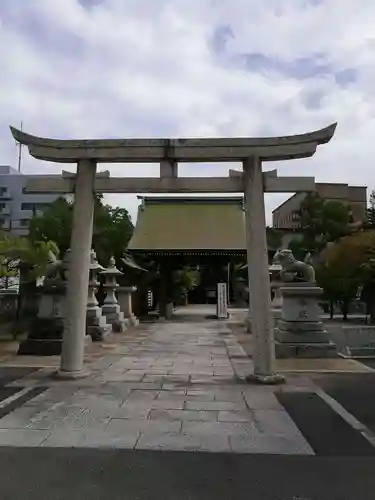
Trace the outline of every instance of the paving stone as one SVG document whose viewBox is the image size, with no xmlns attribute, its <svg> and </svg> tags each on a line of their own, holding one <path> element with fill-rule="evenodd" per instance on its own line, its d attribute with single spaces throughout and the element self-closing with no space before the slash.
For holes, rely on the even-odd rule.
<svg viewBox="0 0 375 500">
<path fill-rule="evenodd" d="M 136 420 L 143 419 L 147 419 L 152 409 L 148 407 L 142 407 L 130 405 L 125 405 L 110 414 L 111 418 L 122 419 L 131 419 Z"/>
<path fill-rule="evenodd" d="M 32 422 L 27 425 L 27 428 L 34 429 L 49 429 L 56 430 L 62 428 L 72 430 L 96 429 L 95 430 L 105 429 L 110 420 L 110 416 L 104 416 L 89 410 L 84 410 L 78 414 L 72 414 L 62 419 L 57 419 L 51 422 L 47 420 L 43 419 L 40 421 L 34 419 Z"/>
<path fill-rule="evenodd" d="M 194 410 L 205 410 L 209 411 L 214 410 L 220 411 L 221 410 L 245 410 L 246 406 L 244 402 L 222 401 L 186 401 L 185 409 Z"/>
<path fill-rule="evenodd" d="M 126 399 L 127 404 L 128 403 L 140 401 L 151 401 L 157 398 L 159 393 L 159 391 L 155 390 L 154 391 L 144 390 L 133 390 Z"/>
<path fill-rule="evenodd" d="M 178 420 L 201 421 L 218 421 L 218 411 L 209 411 L 187 410 L 151 410 L 148 418 L 152 420 L 169 420 L 173 421 Z"/>
<path fill-rule="evenodd" d="M 139 409 L 183 409 L 185 405 L 184 396 L 180 396 L 182 397 L 169 400 L 164 400 L 140 401 L 129 402 L 129 403 L 125 402 L 120 408 L 128 408 L 133 407 L 134 409 L 138 408 Z"/>
<path fill-rule="evenodd" d="M 254 419 L 256 427 L 260 432 L 269 435 L 294 436 L 300 433 L 294 422 L 285 410 L 253 410 Z"/>
<path fill-rule="evenodd" d="M 157 400 L 165 400 L 169 401 L 174 400 L 184 400 L 186 397 L 186 391 L 185 387 L 180 389 L 168 390 L 164 390 L 160 391 L 157 395 Z"/>
<path fill-rule="evenodd" d="M 133 449 L 140 436 L 139 432 L 135 430 L 124 434 L 122 433 L 118 434 L 104 430 L 91 429 L 89 430 L 61 430 L 53 432 L 48 438 L 41 443 L 41 447 L 81 447 L 104 448 L 116 448 Z"/>
<path fill-rule="evenodd" d="M 157 390 L 162 388 L 162 383 L 160 382 L 148 382 L 143 380 L 142 382 L 131 382 L 120 384 L 123 386 L 125 386 L 132 390 L 136 389 L 143 390 Z"/>
<path fill-rule="evenodd" d="M 106 431 L 114 433 L 125 433 L 137 431 L 144 433 L 169 433 L 167 432 L 177 433 L 181 431 L 181 427 L 182 425 L 181 421 L 139 420 L 111 419 L 106 428 Z"/>
<path fill-rule="evenodd" d="M 190 401 L 198 400 L 205 401 L 214 401 L 215 397 L 214 391 L 210 388 L 204 389 L 192 388 L 188 388 L 187 391 L 187 397 L 188 397 Z"/>
<path fill-rule="evenodd" d="M 209 392 L 195 393 L 197 394 L 188 393 L 185 397 L 186 402 L 192 402 L 196 401 L 207 402 L 214 402 L 215 398 L 214 394 L 213 393 L 208 391 Z"/>
<path fill-rule="evenodd" d="M 214 388 L 213 390 L 213 394 L 216 401 L 221 401 L 238 402 L 244 404 L 245 400 L 243 394 L 239 391 L 241 390 L 236 391 L 234 387 L 232 391 L 230 390 L 222 390 Z"/>
<path fill-rule="evenodd" d="M 165 380 L 165 377 L 160 375 L 151 375 L 146 374 L 144 378 L 142 380 L 143 383 L 160 383 L 160 388 Z"/>
<path fill-rule="evenodd" d="M 287 438 L 284 436 L 272 436 L 255 434 L 247 435 L 243 435 L 230 435 L 229 438 L 231 451 L 237 453 L 248 453 L 271 454 L 314 455 L 314 452 L 305 440 L 297 438 L 293 439 Z"/>
<path fill-rule="evenodd" d="M 251 413 L 247 410 L 240 410 L 236 411 L 220 411 L 218 414 L 218 421 L 221 422 L 251 422 L 253 421 L 253 417 Z"/>
<path fill-rule="evenodd" d="M 213 371 L 213 375 L 216 376 L 220 376 L 233 377 L 234 375 L 234 371 L 231 369 L 214 369 Z"/>
<path fill-rule="evenodd" d="M 279 410 L 283 409 L 283 408 L 275 396 L 273 391 L 261 390 L 253 388 L 245 389 L 243 391 L 244 396 L 247 406 L 251 409 L 272 409 Z M 266 388 L 261 387 L 265 390 Z"/>
<path fill-rule="evenodd" d="M 163 433 L 161 434 L 141 434 L 140 438 L 137 443 L 135 449 L 152 450 L 162 450 L 191 451 L 222 452 L 230 452 L 230 447 L 229 440 L 227 436 L 218 435 L 214 436 L 200 436 L 188 434 L 187 433 L 181 434 L 168 433 L 168 434 Z"/>
<path fill-rule="evenodd" d="M 74 395 L 74 393 L 79 389 L 70 387 L 68 388 L 52 387 L 43 392 L 27 402 L 29 406 L 35 405 L 38 406 L 41 404 L 49 404 L 51 405 L 66 399 Z"/>
<path fill-rule="evenodd" d="M 20 429 L 0 429 L 0 446 L 32 447 L 38 446 L 50 435 L 49 431 L 42 430 Z"/>
<path fill-rule="evenodd" d="M 169 383 L 180 383 L 185 382 L 185 383 L 189 382 L 190 378 L 190 375 L 186 374 L 187 375 L 166 375 L 163 379 Z"/>
<path fill-rule="evenodd" d="M 109 414 L 114 411 L 120 408 L 123 403 L 123 399 L 115 399 L 111 400 L 101 396 L 97 397 L 93 396 L 89 398 L 80 398 L 74 401 L 74 404 L 82 409 L 90 410 L 98 414 L 103 415 Z"/>
<path fill-rule="evenodd" d="M 24 405 L 0 419 L 0 429 L 10 429 L 23 428 L 27 426 L 33 417 L 37 417 L 41 418 L 47 410 L 43 407 L 39 408 L 37 405 L 31 406 L 26 406 Z"/>
<path fill-rule="evenodd" d="M 63 406 L 56 411 L 48 411 L 44 413 L 36 415 L 30 419 L 25 428 L 30 429 L 36 429 L 45 430 L 57 428 L 63 425 L 64 420 L 68 417 L 73 421 L 78 415 L 84 411 L 82 408 L 71 408 Z"/>
<path fill-rule="evenodd" d="M 140 382 L 145 376 L 146 372 L 142 370 L 131 370 L 133 369 L 126 371 L 122 376 L 122 380 L 127 381 L 135 381 Z"/>
<path fill-rule="evenodd" d="M 246 434 L 253 434 L 258 432 L 252 422 L 243 422 L 239 423 L 235 422 L 201 422 L 183 421 L 182 426 L 182 432 L 191 434 L 195 435 L 207 435 L 218 434 L 223 435 Z"/>
</svg>

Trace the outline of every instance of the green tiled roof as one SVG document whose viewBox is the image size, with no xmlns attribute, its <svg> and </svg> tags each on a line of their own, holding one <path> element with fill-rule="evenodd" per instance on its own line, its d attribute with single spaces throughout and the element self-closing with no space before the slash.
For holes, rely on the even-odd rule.
<svg viewBox="0 0 375 500">
<path fill-rule="evenodd" d="M 244 212 L 242 206 L 242 198 L 151 198 L 147 197 L 139 207 L 137 220 L 133 235 L 128 246 L 128 250 L 137 251 L 245 251 L 246 247 L 245 238 L 245 225 Z"/>
</svg>

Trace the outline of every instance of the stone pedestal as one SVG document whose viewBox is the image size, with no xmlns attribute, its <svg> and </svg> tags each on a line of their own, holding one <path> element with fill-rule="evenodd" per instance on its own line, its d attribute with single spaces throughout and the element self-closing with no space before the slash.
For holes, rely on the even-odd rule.
<svg viewBox="0 0 375 500">
<path fill-rule="evenodd" d="M 120 308 L 123 313 L 126 322 L 127 320 L 128 326 L 137 326 L 139 323 L 139 321 L 133 313 L 132 306 L 132 295 L 138 288 L 131 286 L 121 286 L 117 288 L 117 295 Z"/>
<path fill-rule="evenodd" d="M 282 309 L 283 301 L 282 294 L 280 289 L 282 285 L 281 283 L 275 283 L 271 282 L 271 287 L 274 291 L 274 297 L 271 303 L 271 313 L 273 317 L 275 327 L 277 327 L 282 314 Z"/>
<path fill-rule="evenodd" d="M 280 288 L 283 302 L 282 307 L 281 317 L 275 330 L 276 347 L 276 356 L 279 358 L 331 358 L 337 356 L 335 345 L 329 338 L 328 334 L 320 320 L 320 309 L 318 304 L 318 300 L 323 291 L 313 283 L 303 282 L 300 283 L 291 283 Z"/>
<path fill-rule="evenodd" d="M 166 304 L 165 313 L 165 319 L 169 320 L 173 318 L 174 312 L 174 306 L 173 302 L 168 301 Z"/>
<path fill-rule="evenodd" d="M 64 325 L 65 303 L 66 283 L 61 283 L 57 284 L 44 285 L 40 299 L 37 317 L 30 322 L 30 327 L 28 337 L 20 343 L 17 354 L 22 355 L 35 355 L 42 356 L 61 355 L 62 348 Z"/>
<path fill-rule="evenodd" d="M 250 290 L 249 286 L 246 286 L 245 288 L 245 292 L 248 298 L 249 298 L 249 302 L 247 305 L 248 310 L 247 311 L 246 317 L 244 321 L 244 324 L 246 332 L 250 334 L 251 332 L 252 334 L 252 323 L 250 307 Z"/>
<path fill-rule="evenodd" d="M 252 333 L 251 324 L 251 316 L 250 311 L 248 311 L 245 319 L 244 322 L 245 329 L 248 334 Z"/>
<path fill-rule="evenodd" d="M 101 275 L 105 276 L 106 281 L 104 287 L 106 291 L 106 296 L 102 308 L 102 312 L 106 318 L 107 321 L 112 327 L 113 332 L 124 332 L 127 327 L 127 322 L 124 317 L 124 314 L 121 312 L 116 295 L 116 289 L 119 287 L 116 281 L 116 277 L 123 274 L 123 273 L 116 268 L 115 264 L 115 260 L 112 256 L 109 263 L 109 267 L 100 273 Z"/>
<path fill-rule="evenodd" d="M 95 251 L 91 251 L 90 273 L 89 278 L 88 294 L 86 312 L 86 334 L 91 336 L 93 341 L 100 341 L 104 340 L 105 336 L 111 332 L 111 325 L 107 324 L 106 317 L 102 315 L 102 310 L 99 306 L 95 294 L 99 283 L 97 280 L 97 274 L 105 269 L 97 262 Z"/>
<path fill-rule="evenodd" d="M 246 285 L 245 279 L 241 278 L 238 278 L 234 284 L 233 286 L 234 298 L 234 302 L 233 307 L 244 309 L 248 307 L 248 302 L 247 304 L 248 297 L 248 293 Z"/>
</svg>

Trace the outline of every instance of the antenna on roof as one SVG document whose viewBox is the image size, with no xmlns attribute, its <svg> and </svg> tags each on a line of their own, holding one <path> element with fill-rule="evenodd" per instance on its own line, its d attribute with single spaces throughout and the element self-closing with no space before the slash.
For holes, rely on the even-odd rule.
<svg viewBox="0 0 375 500">
<path fill-rule="evenodd" d="M 22 152 L 22 144 L 20 143 L 18 143 L 19 152 L 18 157 L 18 172 L 21 172 L 21 168 Z M 21 120 L 21 124 L 20 128 L 21 132 L 23 128 L 23 123 Z"/>
</svg>

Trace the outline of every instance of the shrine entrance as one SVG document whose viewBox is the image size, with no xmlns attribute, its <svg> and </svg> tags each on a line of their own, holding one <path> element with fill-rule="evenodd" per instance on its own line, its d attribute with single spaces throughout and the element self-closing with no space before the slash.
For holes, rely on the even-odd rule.
<svg viewBox="0 0 375 500">
<path fill-rule="evenodd" d="M 311 133 L 280 137 L 256 138 L 157 139 L 59 140 L 35 137 L 11 127 L 12 134 L 16 141 L 27 146 L 31 155 L 38 159 L 62 163 L 77 163 L 77 173 L 63 176 L 37 176 L 26 185 L 27 192 L 74 193 L 73 226 L 71 240 L 71 255 L 66 302 L 68 311 L 66 318 L 59 376 L 68 379 L 86 376 L 84 368 L 84 356 L 86 307 L 93 225 L 94 195 L 95 191 L 102 193 L 229 193 L 244 194 L 246 241 L 250 296 L 249 312 L 254 340 L 254 378 L 260 383 L 274 383 L 281 380 L 275 369 L 275 350 L 271 312 L 264 199 L 264 192 L 298 192 L 315 191 L 315 180 L 311 177 L 278 177 L 276 171 L 262 173 L 262 162 L 297 159 L 313 156 L 318 146 L 329 142 L 335 133 L 336 123 L 328 127 Z M 99 162 L 117 163 L 160 163 L 160 178 L 110 177 L 95 174 Z M 242 162 L 243 171 L 230 171 L 228 177 L 178 177 L 178 162 Z"/>
<path fill-rule="evenodd" d="M 184 313 L 180 307 L 190 304 L 212 306 L 199 309 L 202 316 L 227 316 L 227 306 L 235 300 L 231 282 L 231 271 L 238 265 L 244 265 L 246 261 L 246 241 L 245 218 L 242 197 L 139 197 L 141 202 L 133 235 L 127 248 L 134 256 L 135 260 L 147 258 L 153 263 L 154 273 L 158 275 L 148 290 L 152 295 L 151 314 L 170 319 L 174 316 L 174 310 L 179 307 L 179 316 Z M 217 301 L 224 291 L 225 302 L 221 301 L 221 310 Z"/>
</svg>

